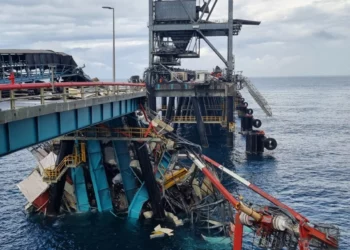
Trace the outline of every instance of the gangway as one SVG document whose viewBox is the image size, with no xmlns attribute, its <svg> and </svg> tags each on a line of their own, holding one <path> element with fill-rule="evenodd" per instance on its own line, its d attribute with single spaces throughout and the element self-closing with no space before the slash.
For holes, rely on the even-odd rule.
<svg viewBox="0 0 350 250">
<path fill-rule="evenodd" d="M 257 89 L 246 76 L 241 78 L 241 83 L 245 86 L 247 87 L 248 91 L 252 97 L 253 97 L 256 102 L 265 113 L 268 116 L 272 116 L 272 112 L 271 108 L 266 100 Z"/>
</svg>

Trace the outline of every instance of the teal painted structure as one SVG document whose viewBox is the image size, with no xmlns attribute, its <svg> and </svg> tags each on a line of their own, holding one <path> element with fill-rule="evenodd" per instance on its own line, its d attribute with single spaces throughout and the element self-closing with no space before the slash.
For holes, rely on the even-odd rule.
<svg viewBox="0 0 350 250">
<path fill-rule="evenodd" d="M 124 189 L 127 197 L 128 203 L 131 204 L 133 200 L 134 196 L 137 191 L 138 188 L 134 173 L 133 172 L 130 165 L 131 160 L 128 148 L 127 142 L 125 141 L 113 141 L 113 144 L 117 158 L 118 165 L 119 167 L 123 182 Z"/>
<path fill-rule="evenodd" d="M 57 104 L 44 114 L 42 114 L 44 109 L 51 105 L 34 107 L 38 109 L 33 111 L 31 106 L 26 114 L 26 108 L 22 108 L 15 112 L 29 118 L 17 119 L 7 122 L 7 120 L 2 118 L 4 114 L 0 111 L 0 157 L 16 151 L 63 135 L 71 132 L 114 119 L 128 114 L 137 110 L 139 103 L 143 97 L 130 97 L 130 99 L 113 101 L 101 104 L 98 97 L 95 101 L 91 101 L 91 106 L 87 106 L 76 108 L 75 101 L 70 102 L 67 106 L 70 110 L 64 111 Z M 12 117 L 17 114 L 14 113 Z"/>
<path fill-rule="evenodd" d="M 136 219 L 140 219 L 139 218 L 143 205 L 149 198 L 148 192 L 146 187 L 144 183 L 142 183 L 142 185 L 137 192 L 134 197 L 128 209 L 128 218 Z"/>
<path fill-rule="evenodd" d="M 96 201 L 97 207 L 99 212 L 111 210 L 112 208 L 112 203 L 110 191 L 103 163 L 103 156 L 101 148 L 100 141 L 87 141 L 88 160 L 90 173 L 93 185 Z"/>
<path fill-rule="evenodd" d="M 75 193 L 77 204 L 77 211 L 80 212 L 86 212 L 90 210 L 90 206 L 87 193 L 83 166 L 82 166 L 75 168 L 71 168 L 71 176 L 73 181 Z"/>
<path fill-rule="evenodd" d="M 164 168 L 162 168 L 158 167 L 158 170 L 156 174 L 156 177 L 159 178 L 164 175 L 167 168 L 168 168 L 171 161 L 171 155 L 167 152 L 166 151 L 163 155 L 162 159 L 160 163 Z"/>
</svg>

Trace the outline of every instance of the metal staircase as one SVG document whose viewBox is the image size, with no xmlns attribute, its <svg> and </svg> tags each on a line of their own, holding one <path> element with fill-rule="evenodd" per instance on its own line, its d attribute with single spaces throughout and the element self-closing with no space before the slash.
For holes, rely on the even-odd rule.
<svg viewBox="0 0 350 250">
<path fill-rule="evenodd" d="M 242 77 L 242 79 L 241 81 L 243 85 L 247 87 L 248 91 L 252 97 L 253 97 L 256 102 L 265 113 L 268 116 L 272 116 L 272 111 L 267 101 L 266 100 L 257 89 L 251 82 L 247 77 Z"/>
<path fill-rule="evenodd" d="M 80 146 L 80 154 L 75 146 L 74 151 L 75 152 L 71 155 L 67 155 L 58 165 L 51 169 L 44 169 L 43 172 L 43 181 L 47 183 L 57 183 L 64 174 L 68 169 L 69 168 L 75 168 L 79 166 L 82 163 L 86 162 L 86 156 L 85 143 L 81 143 Z"/>
</svg>

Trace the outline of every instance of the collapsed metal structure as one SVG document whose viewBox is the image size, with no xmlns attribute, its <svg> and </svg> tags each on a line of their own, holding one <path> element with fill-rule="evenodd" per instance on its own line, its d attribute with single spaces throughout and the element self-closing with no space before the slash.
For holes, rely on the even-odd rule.
<svg viewBox="0 0 350 250">
<path fill-rule="evenodd" d="M 84 73 L 81 67 L 78 67 L 72 56 L 64 53 L 47 50 L 2 49 L 0 49 L 0 84 L 11 83 L 9 78 L 12 72 L 13 73 L 17 83 L 33 83 L 44 82 L 49 80 L 60 81 L 67 81 L 82 82 L 91 81 L 89 76 Z"/>
</svg>

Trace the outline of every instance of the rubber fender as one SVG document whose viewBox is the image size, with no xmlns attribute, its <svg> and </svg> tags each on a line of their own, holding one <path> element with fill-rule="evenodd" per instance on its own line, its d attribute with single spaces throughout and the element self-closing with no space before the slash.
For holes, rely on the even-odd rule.
<svg viewBox="0 0 350 250">
<path fill-rule="evenodd" d="M 247 109 L 246 113 L 247 111 L 247 114 L 252 115 L 254 113 L 253 109 Z"/>
<path fill-rule="evenodd" d="M 264 147 L 268 150 L 272 150 L 276 149 L 277 145 L 277 141 L 273 138 L 268 138 L 264 140 Z"/>
<path fill-rule="evenodd" d="M 256 128 L 260 128 L 262 124 L 261 120 L 257 119 L 254 119 L 253 122 L 253 126 Z"/>
<path fill-rule="evenodd" d="M 245 102 L 243 103 L 245 107 L 248 107 L 248 104 L 249 103 Z"/>
</svg>

